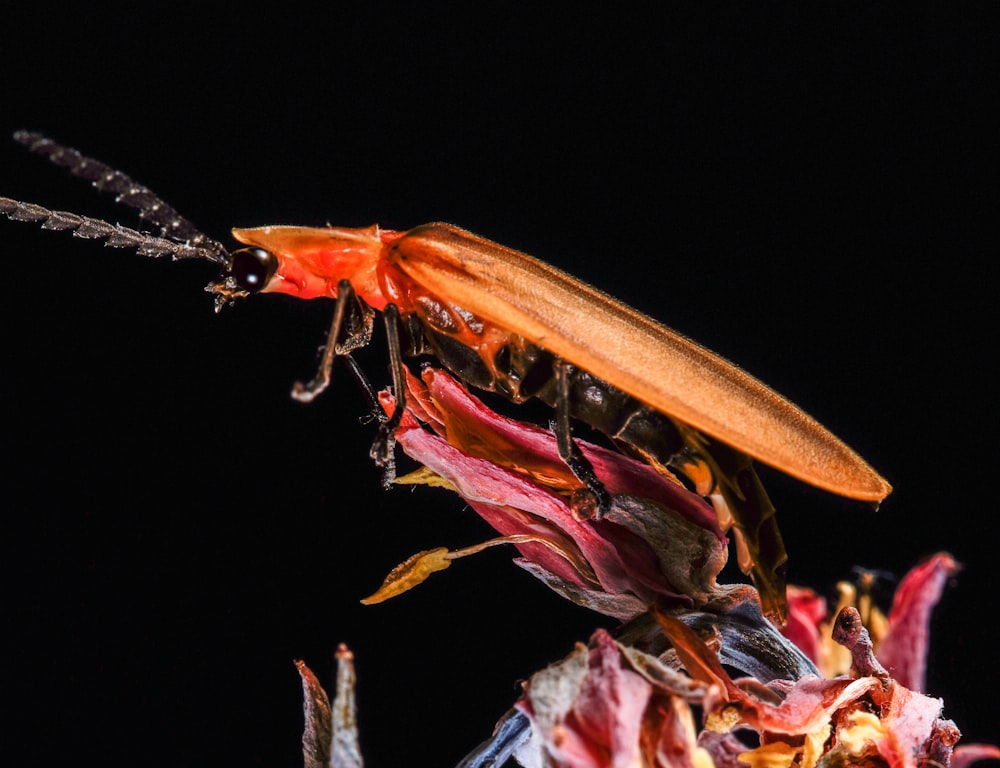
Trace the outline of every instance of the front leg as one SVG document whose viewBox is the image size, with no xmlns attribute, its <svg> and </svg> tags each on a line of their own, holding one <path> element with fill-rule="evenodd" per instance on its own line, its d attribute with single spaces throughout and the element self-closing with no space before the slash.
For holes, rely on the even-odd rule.
<svg viewBox="0 0 1000 768">
<path fill-rule="evenodd" d="M 337 356 L 345 356 L 369 343 L 372 333 L 374 311 L 358 299 L 351 284 L 344 280 L 339 283 L 334 312 L 319 366 L 314 376 L 308 383 L 296 382 L 292 391 L 292 397 L 300 402 L 310 402 L 329 386 L 333 362 Z M 340 341 L 341 333 L 345 328 L 347 332 L 345 339 Z"/>
</svg>

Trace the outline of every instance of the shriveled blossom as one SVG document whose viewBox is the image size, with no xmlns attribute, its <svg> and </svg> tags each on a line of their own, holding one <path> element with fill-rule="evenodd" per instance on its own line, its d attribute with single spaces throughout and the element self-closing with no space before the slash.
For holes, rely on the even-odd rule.
<svg viewBox="0 0 1000 768">
<path fill-rule="evenodd" d="M 406 409 L 395 437 L 405 452 L 425 467 L 399 481 L 443 486 L 457 492 L 500 536 L 458 551 L 441 548 L 417 554 L 391 572 L 382 588 L 364 602 L 379 602 L 413 587 L 455 559 L 501 542 L 518 548 L 517 563 L 567 599 L 624 621 L 613 634 L 600 629 L 565 658 L 527 679 L 515 712 L 502 719 L 496 734 L 467 757 L 461 768 L 501 765 L 511 755 L 528 768 L 839 768 L 846 765 L 897 768 L 964 767 L 979 759 L 1000 758 L 1000 750 L 990 745 L 958 745 L 960 730 L 943 715 L 943 701 L 923 693 L 930 615 L 948 577 L 959 569 L 952 557 L 942 553 L 921 564 L 902 580 L 887 618 L 845 585 L 833 612 L 816 592 L 792 586 L 788 589 L 788 623 L 783 634 L 763 614 L 758 593 L 750 584 L 718 584 L 729 544 L 706 501 L 644 464 L 580 441 L 579 446 L 614 499 L 609 512 L 600 519 L 576 517 L 569 495 L 579 484 L 560 457 L 552 432 L 498 416 L 445 373 L 427 367 L 419 379 L 408 376 Z M 330 753 L 321 697 L 307 684 L 306 757 Z M 353 746 L 357 734 L 350 729 L 341 732 Z M 381 400 L 390 412 L 395 402 L 385 394 Z M 344 765 L 353 765 L 354 752 L 348 748 Z M 338 685 L 338 700 L 349 700 Z"/>
<path fill-rule="evenodd" d="M 533 737 L 518 753 L 518 761 L 527 766 L 559 765 L 628 768 L 646 765 L 689 766 L 693 768 L 710 768 L 713 764 L 709 752 L 698 744 L 696 723 L 691 704 L 699 705 L 718 694 L 708 685 L 680 673 L 652 656 L 616 642 L 607 631 L 597 630 L 587 646 L 579 645 L 570 656 L 531 677 L 518 707 L 532 719 Z"/>
<path fill-rule="evenodd" d="M 833 766 L 888 766 L 892 768 L 929 768 L 933 766 L 964 766 L 979 759 L 1000 758 L 1000 751 L 989 745 L 955 746 L 961 735 L 955 724 L 942 716 L 943 701 L 910 689 L 892 678 L 877 660 L 856 608 L 846 607 L 837 615 L 833 635 L 854 660 L 852 673 L 829 678 L 807 673 L 798 679 L 763 682 L 754 678 L 734 677 L 722 663 L 715 648 L 678 617 L 653 609 L 673 649 L 638 666 L 639 651 L 615 645 L 604 632 L 595 633 L 586 652 L 579 648 L 569 657 L 530 678 L 519 706 L 532 719 L 532 740 L 517 754 L 523 765 L 583 768 L 698 766 L 751 766 L 758 768 Z M 679 687 L 675 677 L 664 676 L 651 680 L 643 674 L 656 664 L 678 673 L 682 668 L 698 686 Z M 701 722 L 701 729 L 660 728 L 660 717 L 667 712 L 685 724 Z"/>
<path fill-rule="evenodd" d="M 508 419 L 491 411 L 446 373 L 427 367 L 421 380 L 408 376 L 407 408 L 395 437 L 406 453 L 427 468 L 399 481 L 444 485 L 454 490 L 522 556 L 516 563 L 570 600 L 607 615 L 625 620 L 646 611 L 650 605 L 691 607 L 705 604 L 717 593 L 716 577 L 727 561 L 727 542 L 710 505 L 675 481 L 638 462 L 613 451 L 580 441 L 579 446 L 614 499 L 610 511 L 599 520 L 576 517 L 569 496 L 580 485 L 559 455 L 553 432 Z M 391 573 L 382 589 L 366 601 L 375 603 L 413 586 L 431 572 L 445 568 L 453 558 L 479 549 L 471 548 L 453 553 L 443 549 L 419 553 Z M 383 403 L 391 410 L 394 401 L 384 394 Z"/>
</svg>

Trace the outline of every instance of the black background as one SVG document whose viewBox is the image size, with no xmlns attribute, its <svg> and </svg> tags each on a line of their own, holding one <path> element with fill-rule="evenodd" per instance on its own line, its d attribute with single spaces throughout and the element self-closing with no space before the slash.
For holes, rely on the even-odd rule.
<svg viewBox="0 0 1000 768">
<path fill-rule="evenodd" d="M 995 322 L 997 29 L 975 5 L 894 10 L 839 4 L 824 10 L 726 5 L 652 12 L 644 6 L 534 11 L 498 4 L 445 13 L 365 5 L 365 11 L 281 3 L 209 16 L 130 7 L 16 11 L 3 17 L 0 130 L 37 129 L 126 171 L 225 243 L 229 227 L 274 223 L 409 226 L 444 219 L 548 260 L 620 297 L 734 360 L 819 418 L 882 471 L 897 489 L 877 514 L 763 469 L 786 535 L 792 580 L 826 591 L 858 565 L 901 573 L 934 550 L 948 550 L 966 565 L 934 614 L 928 686 L 971 740 L 996 739 L 996 491 Z M 356 651 L 362 744 L 369 765 L 452 765 L 483 737 L 517 694 L 517 681 L 562 656 L 604 620 L 561 601 L 495 551 L 464 561 L 397 601 L 367 609 L 358 604 L 393 565 L 421 548 L 474 544 L 488 534 L 454 496 L 430 489 L 379 491 L 379 474 L 366 458 L 372 428 L 357 423 L 365 403 L 345 376 L 313 406 L 290 401 L 291 382 L 310 375 L 331 307 L 267 296 L 215 316 L 202 286 L 216 275 L 207 264 L 157 262 L 6 221 L 0 227 L 7 288 L 3 303 L 4 512 L 0 551 L 3 627 L 1 753 L 18 765 L 299 765 L 299 685 L 292 661 L 302 657 L 330 682 L 337 642 Z M 9 142 L 0 142 L 0 193 L 133 225 L 133 216 Z M 376 343 L 361 359 L 378 383 L 385 383 L 384 348 Z"/>
</svg>

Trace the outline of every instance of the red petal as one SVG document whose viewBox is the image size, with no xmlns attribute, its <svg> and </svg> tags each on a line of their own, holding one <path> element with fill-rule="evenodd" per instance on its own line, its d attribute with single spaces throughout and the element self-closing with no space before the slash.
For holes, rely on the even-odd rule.
<svg viewBox="0 0 1000 768">
<path fill-rule="evenodd" d="M 878 658 L 898 682 L 913 691 L 923 691 L 925 684 L 926 663 L 929 643 L 930 612 L 940 599 L 947 579 L 959 570 L 960 565 L 947 553 L 939 553 L 909 572 L 901 582 L 895 593 L 893 605 L 888 617 L 889 633 L 880 643 L 877 652 Z"/>
<path fill-rule="evenodd" d="M 562 483 L 563 487 L 572 488 L 579 485 L 558 454 L 557 441 L 552 432 L 504 417 L 490 410 L 447 374 L 428 367 L 422 374 L 447 430 L 448 441 L 468 453 L 489 459 L 503 466 L 516 466 L 527 470 L 539 479 L 549 477 L 554 484 Z M 677 483 L 667 479 L 648 466 L 610 450 L 578 440 L 582 451 L 609 492 L 649 499 L 680 514 L 701 527 L 715 532 L 721 541 L 725 540 L 712 507 L 700 497 L 689 492 Z"/>
</svg>

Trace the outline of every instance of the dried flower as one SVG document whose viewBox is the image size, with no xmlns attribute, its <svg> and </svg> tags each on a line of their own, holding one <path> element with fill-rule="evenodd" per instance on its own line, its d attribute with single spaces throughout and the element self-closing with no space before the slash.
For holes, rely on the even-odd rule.
<svg viewBox="0 0 1000 768">
<path fill-rule="evenodd" d="M 614 642 L 605 631 L 596 632 L 587 648 L 578 647 L 567 659 L 531 677 L 519 706 L 531 719 L 532 739 L 517 755 L 524 765 L 582 768 L 667 768 L 671 766 L 748 766 L 772 768 L 830 766 L 886 766 L 900 768 L 965 765 L 979 759 L 1000 758 L 1000 749 L 985 744 L 954 748 L 961 734 L 953 722 L 942 717 L 943 701 L 911 690 L 890 677 L 877 661 L 857 610 L 848 606 L 838 614 L 834 634 L 855 657 L 854 673 L 827 679 L 810 673 L 795 680 L 762 681 L 752 678 L 733 678 L 715 649 L 678 617 L 652 610 L 673 649 L 657 658 Z M 682 668 L 690 677 L 677 677 Z"/>
<path fill-rule="evenodd" d="M 646 611 L 651 603 L 667 607 L 705 605 L 717 592 L 716 577 L 727 561 L 727 540 L 718 525 L 714 511 L 703 499 L 642 463 L 581 441 L 579 446 L 614 499 L 610 512 L 599 520 L 578 518 L 573 512 L 570 496 L 579 483 L 559 456 L 555 437 L 551 432 L 502 417 L 487 408 L 446 373 L 426 367 L 422 381 L 408 377 L 407 409 L 395 437 L 406 453 L 424 465 L 425 469 L 396 481 L 442 485 L 454 490 L 503 537 L 486 543 L 512 543 L 522 556 L 516 563 L 568 599 L 592 609 L 625 620 Z M 416 554 L 392 572 L 381 589 L 364 602 L 379 602 L 414 586 L 432 572 L 446 568 L 453 559 L 481 550 L 483 545 L 453 552 L 441 549 Z M 394 407 L 391 397 L 382 395 L 387 409 Z"/>
<path fill-rule="evenodd" d="M 379 602 L 406 591 L 459 558 L 502 543 L 518 548 L 517 564 L 572 601 L 625 622 L 613 634 L 601 629 L 567 656 L 526 680 L 516 711 L 502 719 L 495 734 L 462 762 L 462 766 L 500 765 L 511 753 L 527 768 L 838 768 L 845 765 L 897 768 L 964 767 L 978 759 L 1000 758 L 1000 749 L 987 745 L 956 746 L 961 732 L 943 716 L 943 701 L 923 694 L 930 613 L 958 564 L 944 552 L 931 558 L 902 579 L 888 617 L 846 584 L 834 611 L 811 589 L 788 588 L 788 622 L 783 633 L 764 615 L 758 590 L 748 584 L 717 584 L 730 544 L 711 506 L 681 484 L 642 463 L 580 440 L 579 446 L 612 496 L 611 510 L 599 520 L 575 515 L 570 496 L 579 483 L 559 456 L 553 433 L 497 415 L 444 372 L 426 368 L 420 380 L 408 374 L 406 407 L 396 437 L 405 452 L 424 466 L 397 481 L 441 486 L 457 492 L 500 536 L 464 549 L 437 548 L 416 554 L 392 571 L 381 588 L 363 603 Z M 342 656 L 334 718 L 320 688 L 302 664 L 308 726 L 303 740 L 307 766 L 361 767 L 353 716 L 353 670 Z M 390 412 L 395 401 L 384 393 L 381 400 Z"/>
</svg>

